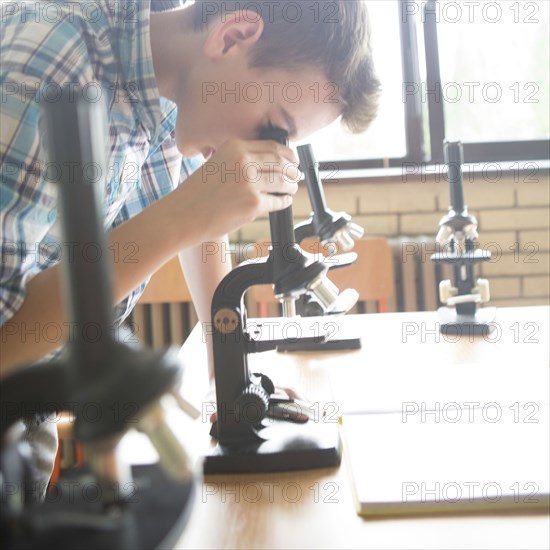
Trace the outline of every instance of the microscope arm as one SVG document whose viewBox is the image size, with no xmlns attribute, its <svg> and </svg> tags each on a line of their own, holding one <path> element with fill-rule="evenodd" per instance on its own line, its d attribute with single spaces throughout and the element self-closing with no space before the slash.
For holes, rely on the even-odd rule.
<svg viewBox="0 0 550 550">
<path fill-rule="evenodd" d="M 316 234 L 313 222 L 313 217 L 311 217 L 306 220 L 295 225 L 294 227 L 295 235 L 295 239 L 297 243 L 301 243 L 304 239 L 311 238 L 316 236 Z"/>
<path fill-rule="evenodd" d="M 271 381 L 261 387 L 262 380 L 257 378 L 252 379 L 247 360 L 248 354 L 276 349 L 279 345 L 288 343 L 288 338 L 262 338 L 259 333 L 248 330 L 245 306 L 243 298 L 247 289 L 255 285 L 274 284 L 275 280 L 273 254 L 273 247 L 268 257 L 258 261 L 252 261 L 239 265 L 228 274 L 218 286 L 214 294 L 212 304 L 212 331 L 214 355 L 214 368 L 218 409 L 218 417 L 223 420 L 219 423 L 218 438 L 221 443 L 228 444 L 254 439 L 256 435 L 255 427 L 243 421 L 239 422 L 227 416 L 234 413 L 240 401 L 254 394 L 250 399 L 264 400 L 269 398 Z M 304 269 L 306 274 L 311 272 L 312 265 Z M 303 339 L 314 342 L 315 336 Z M 316 270 L 321 269 L 316 264 L 312 264 Z M 258 330 L 257 324 L 254 329 Z"/>
</svg>

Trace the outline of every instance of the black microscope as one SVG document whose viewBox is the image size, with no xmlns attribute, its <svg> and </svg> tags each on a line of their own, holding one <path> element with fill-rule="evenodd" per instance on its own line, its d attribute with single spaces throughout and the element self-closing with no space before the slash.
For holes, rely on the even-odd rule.
<svg viewBox="0 0 550 550">
<path fill-rule="evenodd" d="M 335 214 L 327 209 L 320 191 L 315 191 L 312 184 L 319 185 L 318 173 L 310 150 L 301 149 L 302 168 L 306 167 L 306 179 L 314 207 L 320 215 L 313 214 L 310 220 L 300 226 L 295 233 L 291 206 L 279 212 L 270 213 L 271 246 L 267 258 L 242 263 L 229 273 L 218 286 L 212 301 L 212 328 L 217 405 L 217 421 L 210 433 L 219 441 L 212 453 L 205 458 L 204 469 L 205 474 L 294 470 L 338 466 L 341 458 L 341 445 L 337 424 L 308 420 L 300 422 L 274 417 L 271 413 L 280 403 L 274 384 L 268 377 L 260 373 L 251 373 L 248 366 L 248 355 L 294 344 L 285 337 L 280 329 L 276 335 L 263 333 L 261 325 L 255 323 L 248 325 L 243 295 L 252 285 L 271 284 L 275 295 L 282 303 L 284 318 L 292 318 L 293 323 L 297 322 L 295 301 L 307 293 L 323 312 L 345 312 L 355 305 L 358 294 L 354 291 L 341 293 L 327 277 L 330 264 L 302 250 L 297 241 L 306 237 L 316 235 L 326 240 L 335 236 L 348 247 L 351 235 L 358 236 L 362 231 L 343 213 Z M 260 138 L 288 145 L 288 134 L 279 128 L 262 131 Z M 320 336 L 300 338 L 300 345 L 324 343 L 329 333 Z M 338 265 L 347 265 L 355 260 L 354 255 L 335 259 Z"/>
<path fill-rule="evenodd" d="M 57 166 L 64 240 L 80 246 L 94 244 L 101 254 L 95 262 L 80 254 L 64 258 L 66 300 L 69 305 L 68 319 L 75 330 L 61 359 L 49 363 L 27 366 L 6 377 L 2 384 L 1 414 L 0 491 L 1 500 L 0 529 L 3 547 L 15 549 L 145 549 L 173 547 L 187 522 L 195 492 L 196 478 L 188 453 L 164 420 L 171 404 L 166 402 L 181 377 L 181 366 L 174 348 L 163 353 L 131 348 L 116 342 L 112 336 L 112 295 L 100 195 L 104 180 L 95 183 L 87 178 L 91 166 L 99 167 L 100 174 L 105 174 L 105 109 L 102 102 L 88 103 L 82 95 L 72 91 L 59 100 L 44 105 L 43 114 L 46 124 L 49 161 Z M 55 494 L 38 503 L 30 497 L 36 490 L 29 454 L 29 446 L 13 433 L 23 415 L 58 413 L 68 408 L 75 417 L 75 436 L 85 450 L 85 464 L 61 476 L 56 485 Z M 159 454 L 159 464 L 130 466 L 119 458 L 117 448 L 120 440 L 129 428 L 135 428 L 147 435 Z M 93 326 L 95 331 L 83 330 Z"/>
<path fill-rule="evenodd" d="M 326 260 L 329 269 L 340 269 L 351 265 L 357 261 L 357 254 L 349 251 L 353 248 L 355 240 L 361 238 L 364 234 L 363 228 L 353 222 L 350 215 L 345 212 L 335 212 L 327 207 L 318 164 L 315 159 L 312 146 L 308 144 L 297 147 L 299 159 L 312 209 L 310 217 L 294 226 L 294 240 L 289 246 L 293 243 L 300 245 L 307 239 L 315 239 L 316 250 L 313 255 L 324 256 L 320 247 L 324 247 L 330 260 Z M 323 280 L 326 287 L 330 287 L 332 292 L 338 294 L 338 299 L 324 304 L 310 292 L 303 293 L 294 300 L 290 310 L 281 296 L 283 316 L 315 317 L 317 316 L 342 315 L 350 311 L 359 299 L 359 295 L 354 288 L 343 289 L 340 293 L 328 277 Z M 360 335 L 349 334 L 344 337 L 324 339 L 318 338 L 313 340 L 300 338 L 278 344 L 277 350 L 281 352 L 304 351 L 319 351 L 360 349 L 361 345 Z M 268 129 L 261 134 L 262 139 L 269 139 L 270 134 Z M 339 246 L 345 253 L 337 254 Z"/>
<path fill-rule="evenodd" d="M 490 298 L 489 280 L 481 278 L 476 279 L 474 273 L 474 265 L 491 260 L 491 252 L 478 249 L 477 244 L 478 235 L 476 218 L 468 213 L 467 207 L 464 203 L 462 168 L 464 162 L 462 142 L 445 142 L 444 143 L 445 162 L 448 167 L 448 175 L 450 194 L 450 205 L 447 215 L 441 219 L 436 241 L 440 251 L 430 257 L 435 264 L 448 264 L 452 266 L 453 280 L 442 280 L 439 285 L 439 297 L 444 306 L 439 308 L 440 330 L 443 334 L 455 334 L 481 335 L 490 333 L 494 328 L 493 322 L 496 314 L 496 308 L 478 308 L 478 305 L 488 302 Z"/>
<path fill-rule="evenodd" d="M 319 245 L 324 247 L 333 259 L 331 269 L 343 268 L 352 264 L 357 261 L 357 255 L 353 253 L 335 255 L 339 246 L 345 253 L 353 248 L 355 240 L 360 239 L 364 234 L 364 229 L 352 221 L 351 216 L 345 212 L 335 212 L 327 207 L 319 171 L 319 164 L 316 162 L 311 144 L 307 144 L 297 147 L 299 159 L 312 209 L 310 218 L 294 226 L 296 244 L 301 244 L 305 239 L 312 238 L 318 239 Z M 308 294 L 302 295 L 297 302 L 297 311 L 303 316 L 340 315 L 350 310 L 358 300 L 358 293 L 353 289 L 344 289 L 341 294 L 347 298 L 340 300 L 340 305 L 343 309 L 325 309 L 314 299 Z M 287 351 L 304 349 L 297 344 L 293 346 L 279 347 Z M 311 345 L 306 349 L 313 349 Z"/>
</svg>

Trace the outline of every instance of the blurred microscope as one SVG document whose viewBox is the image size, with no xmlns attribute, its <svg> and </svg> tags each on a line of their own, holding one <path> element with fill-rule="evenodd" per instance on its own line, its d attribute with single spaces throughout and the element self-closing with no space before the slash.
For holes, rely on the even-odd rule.
<svg viewBox="0 0 550 550">
<path fill-rule="evenodd" d="M 478 235 L 476 218 L 468 213 L 467 207 L 464 203 L 462 168 L 464 161 L 462 144 L 458 142 L 444 142 L 445 161 L 448 167 L 448 175 L 450 194 L 450 205 L 447 215 L 441 219 L 436 239 L 440 251 L 430 257 L 435 264 L 447 264 L 452 266 L 453 280 L 442 280 L 439 285 L 439 297 L 444 306 L 438 309 L 441 332 L 445 334 L 457 334 L 480 335 L 490 333 L 494 328 L 493 322 L 496 314 L 496 308 L 477 308 L 490 300 L 489 280 L 482 278 L 475 278 L 474 269 L 476 265 L 491 260 L 491 253 L 477 248 Z"/>
<path fill-rule="evenodd" d="M 166 423 L 166 411 L 179 403 L 175 388 L 182 374 L 176 350 L 160 353 L 126 347 L 112 339 L 112 298 L 100 199 L 103 183 L 87 180 L 85 167 L 94 166 L 105 175 L 105 138 L 107 131 L 103 102 L 87 103 L 82 94 L 64 95 L 60 101 L 44 105 L 49 161 L 58 167 L 58 180 L 65 241 L 81 245 L 94 243 L 103 254 L 94 262 L 76 253 L 71 260 L 64 259 L 66 301 L 69 305 L 68 320 L 75 329 L 63 359 L 44 364 L 27 366 L 6 377 L 2 384 L 2 397 L 0 469 L 0 533 L 3 547 L 17 549 L 148 549 L 172 547 L 183 531 L 193 502 L 196 481 L 192 465 L 185 448 Z M 50 495 L 42 503 L 31 497 L 37 492 L 28 444 L 14 434 L 18 421 L 25 415 L 57 413 L 68 408 L 75 417 L 75 436 L 85 450 L 85 465 L 61 476 L 56 485 L 54 498 Z M 132 427 L 148 435 L 160 458 L 157 464 L 131 466 L 120 459 L 117 451 L 120 439 Z M 120 413 L 135 410 L 135 414 Z"/>
</svg>

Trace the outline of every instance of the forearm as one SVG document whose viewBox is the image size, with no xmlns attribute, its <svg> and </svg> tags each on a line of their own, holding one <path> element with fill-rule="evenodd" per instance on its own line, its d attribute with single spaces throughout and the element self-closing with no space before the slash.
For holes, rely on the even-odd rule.
<svg viewBox="0 0 550 550">
<path fill-rule="evenodd" d="M 227 237 L 207 241 L 200 245 L 188 248 L 180 252 L 179 256 L 186 281 L 192 295 L 194 306 L 203 330 L 203 334 L 208 336 L 206 341 L 207 347 L 209 378 L 213 382 L 214 374 L 212 341 L 210 336 L 211 330 L 204 330 L 211 322 L 211 304 L 213 295 L 219 283 L 232 268 L 229 252 L 229 245 Z"/>
<path fill-rule="evenodd" d="M 202 249 L 196 245 L 212 239 L 228 233 L 266 212 L 283 209 L 291 203 L 291 195 L 297 191 L 297 183 L 289 179 L 294 175 L 283 176 L 284 159 L 297 165 L 297 159 L 290 149 L 271 141 L 250 141 L 230 140 L 223 144 L 206 167 L 239 167 L 255 158 L 271 168 L 262 172 L 261 178 L 253 181 L 246 178 L 233 184 L 220 177 L 220 170 L 201 169 L 187 179 L 185 183 L 109 234 L 110 245 L 121 251 L 128 244 L 137 250 L 137 263 L 117 262 L 110 258 L 114 274 L 113 291 L 115 303 L 119 302 L 152 273 L 180 251 L 189 247 L 197 247 L 193 257 L 202 265 Z M 7 374 L 18 366 L 38 359 L 60 346 L 67 338 L 66 315 L 61 298 L 59 266 L 42 272 L 29 282 L 26 289 L 27 297 L 22 307 L 0 330 L 2 349 L 0 376 Z M 197 307 L 203 322 L 210 322 L 209 305 L 215 287 L 230 267 L 229 262 L 222 262 L 210 274 L 207 269 L 198 271 L 204 291 L 195 291 Z M 46 323 L 56 323 L 62 335 L 54 340 L 40 337 L 24 342 L 21 331 L 25 324 L 43 329 Z M 191 281 L 198 277 L 188 271 L 187 275 Z M 190 283 L 197 289 L 199 283 Z"/>
<path fill-rule="evenodd" d="M 111 263 L 113 278 L 113 293 L 114 303 L 118 303 L 152 273 L 184 247 L 195 244 L 200 238 L 190 222 L 184 222 L 192 216 L 188 211 L 183 213 L 178 201 L 179 188 L 174 193 L 152 205 L 127 222 L 111 231 L 108 236 L 108 251 L 104 255 Z M 1 348 L 0 377 L 7 375 L 18 367 L 39 359 L 62 345 L 78 327 L 71 327 L 68 322 L 61 284 L 61 265 L 56 265 L 40 273 L 27 284 L 25 302 L 12 318 L 0 328 Z M 113 256 L 110 250 L 128 250 L 128 246 L 137 251 L 130 262 Z M 55 327 L 55 339 L 50 336 L 51 332 Z"/>
</svg>

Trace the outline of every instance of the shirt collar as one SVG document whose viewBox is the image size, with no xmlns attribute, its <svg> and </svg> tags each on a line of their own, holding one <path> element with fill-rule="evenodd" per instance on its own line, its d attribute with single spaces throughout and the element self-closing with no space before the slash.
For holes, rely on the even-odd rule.
<svg viewBox="0 0 550 550">
<path fill-rule="evenodd" d="M 160 102 L 160 97 L 155 76 L 150 39 L 150 0 L 123 0 L 120 20 L 120 53 L 123 76 L 126 88 L 124 93 L 127 100 L 133 102 L 139 117 L 139 121 L 147 131 L 149 140 L 154 139 L 161 125 L 162 117 Z"/>
</svg>

